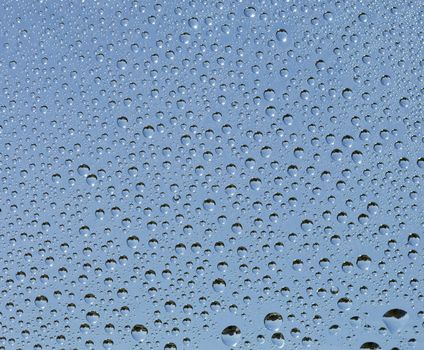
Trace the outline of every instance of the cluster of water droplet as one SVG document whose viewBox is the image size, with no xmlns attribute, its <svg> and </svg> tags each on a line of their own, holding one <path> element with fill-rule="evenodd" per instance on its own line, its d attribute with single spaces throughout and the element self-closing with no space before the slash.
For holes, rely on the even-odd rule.
<svg viewBox="0 0 424 350">
<path fill-rule="evenodd" d="M 3 84 L 0 94 L 0 222 L 1 268 L 0 349 L 191 349 L 206 350 L 230 348 L 250 349 L 424 349 L 424 296 L 422 292 L 422 260 L 420 239 L 424 226 L 424 135 L 422 126 L 424 66 L 423 10 L 419 1 L 185 1 L 5 1 L 1 2 L 0 69 Z"/>
</svg>

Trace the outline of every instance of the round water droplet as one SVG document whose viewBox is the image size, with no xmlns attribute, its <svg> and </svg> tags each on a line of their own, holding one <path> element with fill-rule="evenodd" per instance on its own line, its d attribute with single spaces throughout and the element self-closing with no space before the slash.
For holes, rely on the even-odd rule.
<svg viewBox="0 0 424 350">
<path fill-rule="evenodd" d="M 285 345 L 285 340 L 284 335 L 280 332 L 275 332 L 271 337 L 272 344 L 276 346 L 278 348 L 283 348 Z"/>
<path fill-rule="evenodd" d="M 34 302 L 37 307 L 41 309 L 43 309 L 47 306 L 48 302 L 48 298 L 47 297 L 43 295 L 40 295 L 36 297 Z"/>
<path fill-rule="evenodd" d="M 287 42 L 288 38 L 288 34 L 286 30 L 284 29 L 278 29 L 276 32 L 276 37 L 278 41 L 283 42 Z"/>
<path fill-rule="evenodd" d="M 237 326 L 233 325 L 227 327 L 223 330 L 221 334 L 221 338 L 223 342 L 226 346 L 228 346 L 232 347 L 237 345 L 241 338 L 241 331 Z"/>
<path fill-rule="evenodd" d="M 264 324 L 265 326 L 268 330 L 276 332 L 277 331 L 281 328 L 282 324 L 283 318 L 281 315 L 281 314 L 274 312 L 267 314 L 264 319 Z"/>
<path fill-rule="evenodd" d="M 148 334 L 148 330 L 144 325 L 140 324 L 135 324 L 137 325 L 134 325 L 131 331 L 131 334 L 134 340 L 141 342 L 143 342 L 146 338 Z"/>
</svg>

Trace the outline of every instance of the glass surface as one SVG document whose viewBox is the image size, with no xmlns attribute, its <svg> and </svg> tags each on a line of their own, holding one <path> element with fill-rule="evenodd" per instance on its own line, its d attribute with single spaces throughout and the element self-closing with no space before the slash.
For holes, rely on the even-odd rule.
<svg viewBox="0 0 424 350">
<path fill-rule="evenodd" d="M 393 350 L 424 349 L 424 314 L 422 238 L 424 223 L 424 129 L 423 125 L 424 37 L 423 1 L 291 1 L 287 0 L 189 1 L 46 1 L 3 0 L 0 5 L 0 189 L 0 326 L 0 350 L 142 349 L 161 350 L 376 349 Z"/>
</svg>

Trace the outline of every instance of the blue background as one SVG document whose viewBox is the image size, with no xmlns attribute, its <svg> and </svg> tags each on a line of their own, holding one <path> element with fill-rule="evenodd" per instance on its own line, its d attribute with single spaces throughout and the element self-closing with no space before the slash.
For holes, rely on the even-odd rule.
<svg viewBox="0 0 424 350">
<path fill-rule="evenodd" d="M 232 324 L 241 330 L 236 349 L 273 349 L 272 334 L 264 325 L 264 316 L 274 311 L 284 318 L 279 330 L 285 337 L 284 349 L 359 349 L 364 342 L 377 342 L 381 349 L 424 349 L 422 275 L 423 187 L 424 163 L 422 118 L 423 102 L 423 6 L 421 2 L 277 1 L 37 1 L 2 1 L 0 14 L 0 73 L 3 81 L 0 97 L 0 175 L 1 349 L 172 349 L 171 342 L 179 349 L 226 349 L 220 333 Z M 395 333 L 391 333 L 382 316 L 393 308 L 408 312 Z M 139 323 L 149 330 L 143 342 L 136 342 L 130 331 Z M 357 260 L 363 254 L 371 260 L 365 269 Z M 226 282 L 221 292 L 213 283 L 219 277 Z M 350 299 L 346 307 L 339 299 Z"/>
</svg>

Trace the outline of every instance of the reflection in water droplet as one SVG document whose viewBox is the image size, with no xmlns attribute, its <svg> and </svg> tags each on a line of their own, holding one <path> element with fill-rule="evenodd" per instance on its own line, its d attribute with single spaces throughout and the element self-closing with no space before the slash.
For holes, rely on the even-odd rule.
<svg viewBox="0 0 424 350">
<path fill-rule="evenodd" d="M 360 349 L 376 350 L 380 350 L 382 349 L 377 343 L 373 342 L 366 342 L 361 345 Z"/>
<path fill-rule="evenodd" d="M 275 331 L 274 332 L 279 330 L 282 324 L 283 319 L 281 315 L 279 313 L 273 312 L 268 314 L 267 314 L 264 319 L 264 323 L 266 328 L 271 331 Z"/>
<path fill-rule="evenodd" d="M 236 326 L 232 325 L 227 327 L 223 330 L 221 334 L 221 338 L 224 344 L 231 347 L 237 345 L 241 338 L 241 333 L 240 329 Z"/>
<path fill-rule="evenodd" d="M 405 327 L 409 320 L 409 315 L 405 310 L 399 309 L 392 309 L 383 314 L 383 322 L 384 322 L 391 333 L 395 333 L 399 331 L 404 327 Z"/>
</svg>

